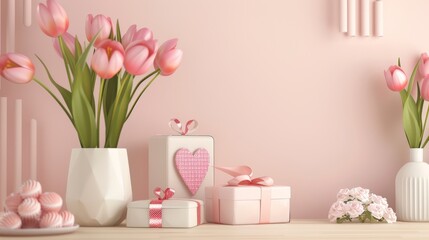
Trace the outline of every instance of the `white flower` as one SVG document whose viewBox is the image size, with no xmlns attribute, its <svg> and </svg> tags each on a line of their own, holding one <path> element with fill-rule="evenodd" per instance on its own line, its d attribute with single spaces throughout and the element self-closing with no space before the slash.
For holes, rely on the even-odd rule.
<svg viewBox="0 0 429 240">
<path fill-rule="evenodd" d="M 373 217 L 379 220 L 382 219 L 387 210 L 386 206 L 382 205 L 382 204 L 373 203 L 369 205 L 367 209 L 370 211 Z"/>
<path fill-rule="evenodd" d="M 341 190 L 337 193 L 337 200 L 342 201 L 346 201 L 351 200 L 350 194 L 350 190 L 347 188 L 343 189 L 339 189 Z"/>
<path fill-rule="evenodd" d="M 350 215 L 350 218 L 355 218 L 362 214 L 364 212 L 364 208 L 361 202 L 356 200 L 352 200 L 354 201 L 349 201 L 346 205 L 346 209 L 348 214 Z"/>
<path fill-rule="evenodd" d="M 369 201 L 369 189 L 365 189 L 361 187 L 355 187 L 357 188 L 352 188 L 350 191 L 350 195 L 351 195 L 355 198 L 359 199 L 360 201 L 364 203 L 368 203 Z"/>
<path fill-rule="evenodd" d="M 381 196 L 375 194 L 371 194 L 370 199 L 373 203 L 380 204 L 386 207 L 387 209 L 388 205 L 387 200 Z"/>
<path fill-rule="evenodd" d="M 391 223 L 396 222 L 397 218 L 395 213 L 392 208 L 388 208 L 383 216 L 384 218 L 387 222 L 387 223 Z"/>
<path fill-rule="evenodd" d="M 346 210 L 345 205 L 343 201 L 336 201 L 331 207 L 329 211 L 328 217 L 331 222 L 334 222 L 339 218 L 343 217 L 344 214 L 346 214 Z"/>
</svg>

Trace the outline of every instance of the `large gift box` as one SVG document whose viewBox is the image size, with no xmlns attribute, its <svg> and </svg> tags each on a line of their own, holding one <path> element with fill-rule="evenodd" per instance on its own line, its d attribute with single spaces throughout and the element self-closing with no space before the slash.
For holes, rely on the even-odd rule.
<svg viewBox="0 0 429 240">
<path fill-rule="evenodd" d="M 228 182 L 228 186 L 218 187 L 207 187 L 205 203 L 206 209 L 206 220 L 213 223 L 232 224 L 249 224 L 272 223 L 283 223 L 290 222 L 290 208 L 291 188 L 288 186 L 272 186 L 273 182 L 272 178 L 266 177 L 251 179 L 251 169 L 245 166 L 241 166 L 250 169 L 250 174 L 246 174 L 236 173 L 235 175 L 230 172 L 235 178 Z"/>
<path fill-rule="evenodd" d="M 205 222 L 204 213 L 204 204 L 202 200 L 188 199 L 172 199 L 172 198 L 167 197 L 150 200 L 142 200 L 129 203 L 127 209 L 127 219 L 126 221 L 127 227 L 159 228 L 188 228 L 197 226 Z M 165 190 L 170 192 L 170 189 Z"/>
<path fill-rule="evenodd" d="M 190 198 L 204 200 L 204 191 L 205 187 L 214 186 L 214 175 L 213 171 L 214 159 L 214 139 L 210 136 L 203 136 L 187 135 L 186 131 L 181 134 L 183 135 L 157 136 L 152 137 L 149 142 L 149 159 L 148 163 L 149 175 L 149 189 L 153 189 L 157 186 L 170 187 L 176 190 L 175 196 L 182 198 Z M 189 124 L 185 125 L 187 129 Z"/>
</svg>

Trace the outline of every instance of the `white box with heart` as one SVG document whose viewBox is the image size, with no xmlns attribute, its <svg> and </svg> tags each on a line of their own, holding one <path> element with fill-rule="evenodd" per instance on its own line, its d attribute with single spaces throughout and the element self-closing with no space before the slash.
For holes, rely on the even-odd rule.
<svg viewBox="0 0 429 240">
<path fill-rule="evenodd" d="M 155 136 L 150 139 L 149 144 L 149 160 L 148 164 L 149 174 L 149 196 L 154 188 L 158 187 L 165 188 L 169 187 L 175 189 L 175 197 L 182 198 L 192 198 L 202 200 L 205 198 L 205 187 L 214 186 L 214 139 L 210 136 L 198 136 L 194 135 L 188 136 Z"/>
</svg>

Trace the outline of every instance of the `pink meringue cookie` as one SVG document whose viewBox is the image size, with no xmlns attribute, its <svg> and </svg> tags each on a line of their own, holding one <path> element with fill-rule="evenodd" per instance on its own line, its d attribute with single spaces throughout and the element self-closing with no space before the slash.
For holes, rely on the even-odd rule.
<svg viewBox="0 0 429 240">
<path fill-rule="evenodd" d="M 22 222 L 22 227 L 20 227 L 24 229 L 27 228 L 39 228 L 39 219 L 35 218 L 36 219 L 23 219 Z"/>
<path fill-rule="evenodd" d="M 64 210 L 59 213 L 62 217 L 63 218 L 63 222 L 62 227 L 69 227 L 74 226 L 74 222 L 75 220 L 74 216 L 71 212 Z"/>
<path fill-rule="evenodd" d="M 17 213 L 18 209 L 18 207 L 22 202 L 23 200 L 20 194 L 18 193 L 12 193 L 6 198 L 5 203 L 5 208 L 8 212 L 9 211 Z"/>
<path fill-rule="evenodd" d="M 61 228 L 63 223 L 63 219 L 61 215 L 59 213 L 53 212 L 49 212 L 45 214 L 44 214 L 41 219 L 39 223 L 40 228 Z"/>
<path fill-rule="evenodd" d="M 63 203 L 61 196 L 54 192 L 44 192 L 46 193 L 42 193 L 39 198 L 39 201 L 41 205 L 42 211 L 47 212 L 58 212 L 61 210 Z"/>
<path fill-rule="evenodd" d="M 35 198 L 27 198 L 23 200 L 23 202 L 19 205 L 18 210 L 18 212 L 19 216 L 23 219 L 39 219 L 41 215 L 41 206 L 37 199 Z"/>
<path fill-rule="evenodd" d="M 25 181 L 21 187 L 20 192 L 21 196 L 23 199 L 28 198 L 38 198 L 42 192 L 42 188 L 40 183 L 37 181 L 29 179 L 30 180 Z"/>
<path fill-rule="evenodd" d="M 6 212 L 0 219 L 0 228 L 17 229 L 21 228 L 22 224 L 21 218 L 14 212 Z"/>
</svg>

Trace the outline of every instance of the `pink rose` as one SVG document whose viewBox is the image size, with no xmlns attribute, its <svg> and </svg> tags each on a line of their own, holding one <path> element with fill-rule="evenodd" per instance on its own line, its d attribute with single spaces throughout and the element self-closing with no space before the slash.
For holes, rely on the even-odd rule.
<svg viewBox="0 0 429 240">
<path fill-rule="evenodd" d="M 379 220 L 382 219 L 385 214 L 387 209 L 386 206 L 385 206 L 381 204 L 373 203 L 369 205 L 367 209 L 370 211 L 373 217 Z"/>
<path fill-rule="evenodd" d="M 339 189 L 341 190 L 337 193 L 337 200 L 342 201 L 346 201 L 351 200 L 350 194 L 350 190 L 347 188 L 343 189 Z"/>
<path fill-rule="evenodd" d="M 364 212 L 364 208 L 361 202 L 356 200 L 353 200 L 348 202 L 345 207 L 347 211 L 347 212 L 350 216 L 350 218 L 355 218 L 362 214 Z"/>
<path fill-rule="evenodd" d="M 380 204 L 386 207 L 387 209 L 388 205 L 387 200 L 381 196 L 375 194 L 371 194 L 370 199 L 373 203 Z"/>
<path fill-rule="evenodd" d="M 388 208 L 383 216 L 384 218 L 387 222 L 387 223 L 391 223 L 396 222 L 397 218 L 395 213 L 392 208 Z"/>
<path fill-rule="evenodd" d="M 350 195 L 364 203 L 368 203 L 369 201 L 369 189 L 365 189 L 361 187 L 355 187 L 357 188 L 352 188 L 350 191 Z"/>
<path fill-rule="evenodd" d="M 328 217 L 331 222 L 334 222 L 338 219 L 336 218 L 341 218 L 345 213 L 346 215 L 346 209 L 345 205 L 347 205 L 342 201 L 336 201 L 331 207 L 329 211 Z"/>
</svg>

